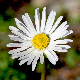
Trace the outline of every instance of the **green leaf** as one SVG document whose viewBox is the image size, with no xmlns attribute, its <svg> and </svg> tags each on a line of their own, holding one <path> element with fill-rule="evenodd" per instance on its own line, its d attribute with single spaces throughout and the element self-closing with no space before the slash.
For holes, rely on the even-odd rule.
<svg viewBox="0 0 80 80">
<path fill-rule="evenodd" d="M 39 61 L 37 64 L 36 71 L 37 73 L 41 73 L 43 69 L 44 65 L 44 62 L 42 65 Z"/>
<path fill-rule="evenodd" d="M 80 59 L 80 54 L 79 56 L 75 49 L 70 49 L 66 56 L 65 60 L 66 64 L 70 67 L 74 67 L 79 63 Z"/>
</svg>

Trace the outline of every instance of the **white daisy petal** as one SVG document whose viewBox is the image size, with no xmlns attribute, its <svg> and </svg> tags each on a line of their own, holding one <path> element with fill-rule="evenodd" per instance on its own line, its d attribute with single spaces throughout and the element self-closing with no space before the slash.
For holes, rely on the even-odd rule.
<svg viewBox="0 0 80 80">
<path fill-rule="evenodd" d="M 38 8 L 36 9 L 35 10 L 35 23 L 37 32 L 40 33 L 40 17 L 39 8 Z"/>
<path fill-rule="evenodd" d="M 53 14 L 53 10 L 52 10 L 49 15 L 46 23 L 45 29 L 45 33 L 47 33 L 47 30 L 51 27 L 49 27 Z"/>
<path fill-rule="evenodd" d="M 40 63 L 43 64 L 44 60 L 43 52 L 41 50 L 40 52 Z"/>
<path fill-rule="evenodd" d="M 70 31 L 66 30 L 62 32 L 60 32 L 55 34 L 55 33 L 51 35 L 50 34 L 51 41 L 54 40 L 64 37 L 74 32 L 70 30 L 68 30 Z"/>
<path fill-rule="evenodd" d="M 19 54 L 20 56 L 20 53 L 15 53 L 11 55 L 13 56 L 17 56 L 17 58 Z"/>
<path fill-rule="evenodd" d="M 20 38 L 20 37 L 12 35 L 7 35 L 9 36 L 11 40 L 22 42 L 23 42 L 25 41 Z"/>
<path fill-rule="evenodd" d="M 44 51 L 44 52 L 47 56 L 47 57 L 51 63 L 55 65 L 57 61 L 56 57 L 51 54 L 52 53 L 47 50 Z"/>
<path fill-rule="evenodd" d="M 32 71 L 34 71 L 37 63 L 37 59 L 34 63 L 32 61 Z"/>
<path fill-rule="evenodd" d="M 20 65 L 21 65 L 28 61 L 28 59 L 23 59 L 25 60 L 21 60 L 19 64 Z"/>
<path fill-rule="evenodd" d="M 64 37 L 74 32 L 71 30 L 70 30 L 64 35 L 62 36 Z"/>
<path fill-rule="evenodd" d="M 31 34 L 32 29 L 29 23 L 28 22 L 28 18 L 27 18 L 23 15 L 22 14 L 22 18 L 29 31 Z"/>
<path fill-rule="evenodd" d="M 55 19 L 56 13 L 55 11 L 51 11 L 50 15 L 48 17 L 46 24 L 46 34 L 48 34 L 51 29 Z"/>
<path fill-rule="evenodd" d="M 17 27 L 25 33 L 27 34 L 25 35 L 29 35 L 27 36 L 31 37 L 31 35 L 29 31 L 25 25 L 20 21 L 16 18 L 15 19 Z"/>
<path fill-rule="evenodd" d="M 17 41 L 27 43 L 31 42 L 32 39 L 30 38 L 29 40 L 29 38 L 26 40 L 24 40 L 18 36 L 11 35 L 7 35 L 9 36 L 11 40 Z M 28 42 L 26 42 L 26 41 L 27 41 Z"/>
<path fill-rule="evenodd" d="M 46 48 L 49 50 L 53 50 L 51 51 L 55 50 L 53 51 L 57 50 L 61 50 L 63 48 L 56 46 L 58 47 L 56 47 L 51 44 L 52 45 L 50 45 Z"/>
<path fill-rule="evenodd" d="M 61 31 L 60 36 L 59 35 L 57 39 L 64 37 L 72 33 L 70 30 L 68 30 L 70 31 L 66 30 L 62 32 Z"/>
<path fill-rule="evenodd" d="M 56 51 L 61 52 L 67 52 L 66 48 L 67 49 L 72 48 L 70 46 L 66 45 L 55 45 L 54 43 L 50 43 L 50 44 L 47 49 L 50 50 L 54 51 L 52 50 Z"/>
<path fill-rule="evenodd" d="M 66 48 L 65 47 L 55 46 L 54 45 L 53 49 L 51 45 L 48 49 L 48 50 L 53 51 L 63 52 L 67 52 Z"/>
<path fill-rule="evenodd" d="M 65 40 L 60 40 L 52 41 L 49 43 L 58 44 L 67 44 L 69 42 L 73 42 L 73 40 L 69 39 L 63 39 Z"/>
<path fill-rule="evenodd" d="M 28 44 L 30 43 L 25 44 L 27 43 L 10 43 L 5 46 L 10 47 L 27 47 L 23 45 L 27 45 L 30 46 L 31 45 L 32 47 L 32 43 Z"/>
<path fill-rule="evenodd" d="M 26 50 L 22 52 L 18 51 L 18 52 L 11 55 L 20 57 L 19 60 L 26 58 L 27 55 L 31 55 L 32 53 L 31 52 L 35 49 L 33 48 L 28 48 L 30 49 L 26 48 L 28 50 Z"/>
<path fill-rule="evenodd" d="M 68 50 L 64 49 L 66 50 L 60 50 L 57 49 L 53 51 L 62 52 L 68 52 Z"/>
<path fill-rule="evenodd" d="M 25 13 L 25 16 L 29 23 L 31 27 L 30 30 L 32 28 L 34 33 L 36 34 L 36 31 L 30 18 L 28 14 L 29 13 Z M 32 33 L 32 32 L 31 31 L 31 33 Z"/>
<path fill-rule="evenodd" d="M 23 47 L 11 50 L 7 53 L 11 54 L 16 53 L 24 50 L 28 48 L 26 45 L 25 47 Z"/>
<path fill-rule="evenodd" d="M 30 55 L 31 57 L 34 52 L 34 49 L 29 49 L 31 50 L 20 52 L 21 53 L 17 56 L 20 57 L 19 60 L 26 58 L 30 58 Z M 25 55 L 25 56 L 24 57 L 24 55 Z"/>
<path fill-rule="evenodd" d="M 58 57 L 54 51 L 50 50 L 48 50 L 55 58 L 54 57 L 55 61 L 58 61 Z"/>
<path fill-rule="evenodd" d="M 43 31 L 45 26 L 46 16 L 46 7 L 44 7 L 42 12 L 42 16 L 41 25 L 41 34 Z"/>
<path fill-rule="evenodd" d="M 25 56 L 28 54 L 29 54 L 34 50 L 36 50 L 32 47 L 30 48 L 29 48 L 26 50 L 22 52 L 18 52 L 21 54 L 19 55 L 17 56 L 19 57 L 26 55 Z"/>
<path fill-rule="evenodd" d="M 67 21 L 66 21 L 62 23 L 56 30 L 57 33 L 59 31 L 60 32 L 64 31 L 64 28 L 67 23 Z"/>
<path fill-rule="evenodd" d="M 30 65 L 33 60 L 37 55 L 37 52 L 39 51 L 35 50 L 32 55 L 31 54 L 29 61 L 28 59 L 27 65 Z"/>
<path fill-rule="evenodd" d="M 18 29 L 17 28 L 13 26 L 9 26 L 10 31 L 11 30 L 18 31 Z"/>
<path fill-rule="evenodd" d="M 12 30 L 11 32 L 17 35 L 23 39 L 25 40 L 27 38 L 29 38 L 23 34 L 22 33 L 18 31 L 14 31 Z"/>
<path fill-rule="evenodd" d="M 13 56 L 11 57 L 12 59 L 19 58 L 17 56 Z"/>
<path fill-rule="evenodd" d="M 63 16 L 60 16 L 52 27 L 51 31 L 48 33 L 50 34 L 54 31 L 60 22 L 62 20 Z"/>
<path fill-rule="evenodd" d="M 27 18 L 23 15 L 22 14 L 22 18 L 24 22 L 28 28 L 28 29 L 32 36 L 33 36 L 37 33 L 36 32 L 33 26 L 30 25 L 28 19 L 29 17 L 27 13 Z"/>
<path fill-rule="evenodd" d="M 51 44 L 56 47 L 61 47 L 67 49 L 72 48 L 68 45 L 55 45 Z"/>
<path fill-rule="evenodd" d="M 68 25 L 67 25 L 63 28 L 60 27 L 55 30 L 57 31 L 53 31 L 55 32 L 50 35 L 51 37 L 54 36 L 58 35 L 59 37 L 59 34 L 63 32 L 63 31 L 67 31 L 65 30 L 70 26 Z"/>
<path fill-rule="evenodd" d="M 37 60 L 38 60 L 40 56 L 39 51 L 38 52 L 38 53 L 34 59 L 34 61 L 32 63 L 32 70 L 33 72 L 36 66 L 37 62 Z"/>
<path fill-rule="evenodd" d="M 26 44 L 24 43 L 10 43 L 5 46 L 9 47 L 22 47 Z"/>
<path fill-rule="evenodd" d="M 27 39 L 25 38 L 29 39 L 27 38 L 31 39 L 29 37 L 25 36 L 23 32 L 22 32 L 18 29 L 12 26 L 9 26 L 9 29 L 12 30 L 11 32 L 19 36 L 23 39 Z"/>
</svg>

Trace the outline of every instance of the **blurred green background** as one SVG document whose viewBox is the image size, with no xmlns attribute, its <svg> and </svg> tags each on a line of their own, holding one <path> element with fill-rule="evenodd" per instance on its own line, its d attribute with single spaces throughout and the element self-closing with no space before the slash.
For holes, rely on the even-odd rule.
<svg viewBox="0 0 80 80">
<path fill-rule="evenodd" d="M 35 21 L 34 16 L 36 7 L 37 8 L 39 8 L 40 16 L 42 13 L 43 6 L 47 8 L 47 18 L 49 14 L 51 10 L 52 10 L 56 11 L 57 15 L 56 16 L 56 20 L 59 16 L 63 16 L 64 17 L 62 21 L 63 21 L 67 20 L 70 27 L 68 29 L 74 30 L 73 31 L 74 33 L 66 37 L 73 40 L 73 43 L 68 43 L 71 47 L 67 53 L 60 53 L 56 52 L 59 57 L 59 60 L 56 65 L 52 65 L 46 58 L 45 62 L 46 61 L 47 70 L 46 68 L 46 80 L 80 80 L 80 0 L 0 0 L 0 80 L 32 80 L 33 77 L 33 80 L 40 80 L 41 74 L 40 74 L 42 66 L 44 66 L 39 63 L 39 59 L 38 62 L 37 67 L 35 71 L 33 73 L 32 69 L 32 65 L 27 65 L 26 63 L 21 66 L 19 66 L 19 60 L 17 59 L 11 59 L 11 55 L 9 54 L 8 53 L 9 50 L 13 48 L 7 48 L 6 45 L 7 44 L 15 41 L 11 41 L 8 36 L 10 34 L 12 34 L 9 29 L 9 26 L 15 26 L 16 28 L 16 24 L 14 20 L 15 17 L 22 21 L 22 19 L 21 18 L 24 13 L 28 13 L 31 19 L 34 24 Z"/>
</svg>

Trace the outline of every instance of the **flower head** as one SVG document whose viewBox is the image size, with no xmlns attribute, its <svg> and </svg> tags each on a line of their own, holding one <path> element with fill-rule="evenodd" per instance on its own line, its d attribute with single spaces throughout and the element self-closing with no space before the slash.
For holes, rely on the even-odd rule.
<svg viewBox="0 0 80 80">
<path fill-rule="evenodd" d="M 25 24 L 24 24 L 16 18 L 15 17 L 16 24 L 18 28 L 17 30 L 17 28 L 13 26 L 9 26 L 9 29 L 13 31 L 10 31 L 16 35 L 9 35 L 10 39 L 15 41 L 19 41 L 19 43 L 11 43 L 7 44 L 7 47 L 17 47 L 17 49 L 15 49 L 11 50 L 7 53 L 12 54 L 12 59 L 20 57 L 19 58 L 19 60 L 21 60 L 19 64 L 20 65 L 24 64 L 26 61 L 28 66 L 29 65 L 30 65 L 32 61 L 32 70 L 33 72 L 35 68 L 37 63 L 37 61 L 40 57 L 40 61 L 42 65 L 44 61 L 44 58 L 43 53 L 45 53 L 50 62 L 55 65 L 58 60 L 58 57 L 54 51 L 63 52 L 67 52 L 67 48 L 68 49 L 71 47 L 68 45 L 63 45 L 69 42 L 70 42 L 74 41 L 70 39 L 58 40 L 58 39 L 66 36 L 74 32 L 71 30 L 66 30 L 69 26 L 68 24 L 67 26 L 67 21 L 63 22 L 57 29 L 57 27 L 61 20 L 62 20 L 63 16 L 60 16 L 54 24 L 54 22 L 56 14 L 56 12 L 52 10 L 49 15 L 46 23 L 46 7 L 44 7 L 42 12 L 41 27 L 40 24 L 40 18 L 39 9 L 38 7 L 35 11 L 35 21 L 36 29 L 35 29 L 31 20 L 28 14 L 29 13 L 25 13 L 25 15 L 22 15 L 22 18 Z"/>
</svg>

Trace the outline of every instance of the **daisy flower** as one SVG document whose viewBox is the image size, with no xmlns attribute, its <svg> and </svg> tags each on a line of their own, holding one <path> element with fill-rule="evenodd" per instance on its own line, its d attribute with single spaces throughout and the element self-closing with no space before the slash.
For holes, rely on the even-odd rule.
<svg viewBox="0 0 80 80">
<path fill-rule="evenodd" d="M 44 60 L 43 52 L 45 54 L 51 63 L 55 65 L 58 60 L 58 56 L 56 55 L 55 51 L 62 52 L 67 52 L 67 49 L 71 48 L 70 47 L 69 45 L 65 45 L 66 43 L 74 41 L 70 39 L 58 40 L 58 39 L 66 36 L 74 32 L 71 30 L 66 30 L 69 26 L 68 24 L 67 26 L 67 21 L 63 22 L 60 26 L 59 24 L 63 17 L 64 16 L 60 16 L 54 24 L 54 22 L 56 14 L 56 12 L 52 10 L 49 15 L 47 21 L 46 20 L 46 7 L 44 7 L 42 13 L 41 26 L 40 23 L 40 17 L 39 8 L 35 9 L 35 21 L 36 29 L 35 29 L 31 20 L 28 14 L 29 13 L 24 13 L 26 14 L 22 15 L 22 18 L 25 24 L 24 24 L 16 18 L 15 17 L 16 24 L 18 28 L 17 30 L 17 28 L 13 26 L 9 26 L 10 31 L 16 35 L 7 35 L 9 36 L 11 40 L 18 41 L 20 42 L 18 43 L 10 43 L 5 46 L 10 47 L 17 47 L 17 49 L 15 49 L 11 50 L 7 53 L 12 54 L 12 59 L 18 58 L 18 56 L 20 61 L 19 65 L 21 65 L 25 63 L 26 61 L 28 66 L 29 65 L 32 63 L 32 71 L 34 71 L 37 63 L 37 61 L 40 57 L 40 63 L 43 64 Z M 57 29 L 58 24 L 59 26 Z"/>
</svg>

